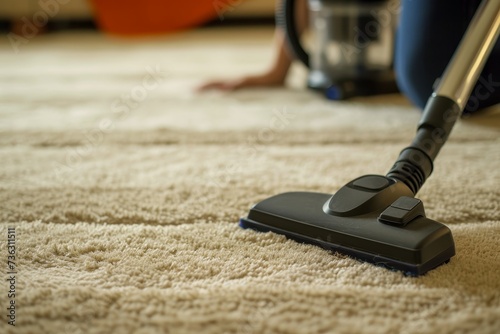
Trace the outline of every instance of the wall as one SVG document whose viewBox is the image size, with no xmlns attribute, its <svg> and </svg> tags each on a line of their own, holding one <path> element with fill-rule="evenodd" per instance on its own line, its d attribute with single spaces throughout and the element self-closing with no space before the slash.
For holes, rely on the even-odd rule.
<svg viewBox="0 0 500 334">
<path fill-rule="evenodd" d="M 53 10 L 55 14 L 52 19 L 87 19 L 92 17 L 92 10 L 89 3 L 85 0 L 10 0 L 8 1 L 0 1 L 0 19 L 5 19 L 20 18 L 24 16 L 31 16 L 41 10 L 51 14 Z M 274 1 L 266 0 L 212 0 L 214 3 L 214 11 L 217 4 L 230 4 L 224 15 L 228 17 L 255 16 L 270 16 L 274 14 Z M 58 7 L 48 5 L 53 3 L 57 3 Z"/>
</svg>

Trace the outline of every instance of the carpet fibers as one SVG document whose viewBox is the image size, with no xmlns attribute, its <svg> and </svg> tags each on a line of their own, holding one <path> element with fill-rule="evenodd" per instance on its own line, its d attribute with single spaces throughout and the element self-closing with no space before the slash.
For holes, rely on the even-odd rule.
<svg viewBox="0 0 500 334">
<path fill-rule="evenodd" d="M 195 93 L 193 88 L 207 78 L 236 76 L 261 70 L 271 57 L 272 29 L 213 29 L 134 41 L 90 33 L 52 34 L 36 37 L 14 48 L 5 37 L 0 43 L 0 270 L 1 333 L 480 333 L 500 333 L 500 112 L 497 108 L 460 121 L 436 161 L 434 173 L 417 196 L 423 200 L 428 216 L 451 227 L 458 254 L 448 263 L 416 279 L 273 234 L 239 229 L 237 222 L 253 203 L 280 192 L 298 190 L 332 193 L 358 175 L 386 173 L 401 149 L 411 141 L 420 113 L 400 95 L 358 99 L 343 103 L 329 101 L 303 88 L 305 70 L 298 65 L 292 69 L 287 88 L 256 89 L 230 93 Z"/>
</svg>

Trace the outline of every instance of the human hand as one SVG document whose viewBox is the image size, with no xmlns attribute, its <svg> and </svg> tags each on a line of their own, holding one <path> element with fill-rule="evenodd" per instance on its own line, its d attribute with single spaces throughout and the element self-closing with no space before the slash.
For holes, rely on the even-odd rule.
<svg viewBox="0 0 500 334">
<path fill-rule="evenodd" d="M 244 88 L 257 87 L 261 87 L 284 86 L 285 76 L 277 74 L 271 72 L 259 75 L 247 76 L 242 78 L 234 79 L 222 80 L 218 80 L 210 81 L 201 85 L 201 86 L 197 88 L 197 91 L 205 91 L 214 89 L 224 91 L 233 91 Z"/>
</svg>

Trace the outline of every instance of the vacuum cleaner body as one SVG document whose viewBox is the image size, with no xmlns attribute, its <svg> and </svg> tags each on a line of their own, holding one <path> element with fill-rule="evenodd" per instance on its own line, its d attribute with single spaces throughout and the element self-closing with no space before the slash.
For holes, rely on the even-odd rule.
<svg viewBox="0 0 500 334">
<path fill-rule="evenodd" d="M 283 234 L 297 240 L 315 244 L 328 249 L 340 252 L 368 262 L 399 270 L 417 276 L 449 261 L 456 252 L 451 232 L 445 225 L 427 218 L 422 202 L 414 197 L 432 172 L 434 160 L 447 140 L 456 121 L 460 116 L 500 32 L 500 0 L 483 0 L 437 86 L 427 103 L 412 143 L 402 151 L 386 176 L 374 175 L 365 175 L 348 183 L 333 195 L 320 193 L 300 192 L 283 193 L 264 200 L 254 206 L 246 217 L 240 220 L 240 227 Z"/>
<path fill-rule="evenodd" d="M 308 0 L 312 46 L 308 53 L 303 48 L 295 25 L 295 0 L 284 0 L 282 16 L 279 21 L 283 22 L 289 46 L 297 58 L 309 68 L 308 87 L 325 93 L 328 98 L 336 100 L 341 100 L 357 96 L 393 93 L 398 91 L 393 70 L 393 50 L 397 17 L 399 9 L 399 1 L 389 0 L 358 0 L 354 1 L 338 0 Z"/>
<path fill-rule="evenodd" d="M 412 192 L 402 183 L 384 176 L 367 175 L 349 182 L 334 195 L 306 192 L 292 192 L 280 194 L 260 202 L 251 209 L 247 217 L 240 220 L 240 226 L 264 232 L 269 231 L 285 235 L 295 240 L 315 244 L 329 250 L 340 252 L 361 260 L 393 269 L 400 270 L 410 275 L 420 275 L 450 259 L 455 253 L 454 241 L 451 232 L 445 225 L 426 218 L 423 204 L 420 200 L 413 198 Z"/>
</svg>

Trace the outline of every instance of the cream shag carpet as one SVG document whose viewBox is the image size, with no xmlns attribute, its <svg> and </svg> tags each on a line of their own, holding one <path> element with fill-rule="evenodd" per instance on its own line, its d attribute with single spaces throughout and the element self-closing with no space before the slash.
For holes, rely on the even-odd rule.
<svg viewBox="0 0 500 334">
<path fill-rule="evenodd" d="M 451 262 L 417 279 L 270 234 L 241 230 L 236 223 L 253 203 L 279 192 L 297 190 L 333 192 L 358 175 L 387 172 L 401 149 L 411 141 L 420 113 L 401 96 L 358 99 L 345 103 L 330 102 L 303 88 L 304 68 L 294 67 L 288 89 L 258 89 L 226 94 L 214 92 L 199 95 L 192 90 L 206 78 L 235 76 L 263 69 L 271 57 L 272 29 L 209 29 L 135 41 L 88 33 L 56 34 L 32 38 L 15 53 L 5 38 L 0 43 L 0 157 L 1 333 L 481 333 L 500 333 L 500 114 L 497 109 L 459 122 L 436 162 L 436 169 L 419 194 L 430 217 L 451 227 L 458 252 Z M 9 226 L 15 229 L 15 297 L 9 299 L 7 244 Z M 15 328 L 7 324 L 10 300 L 15 300 Z"/>
</svg>

